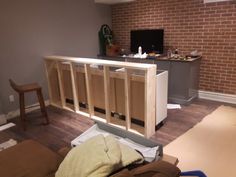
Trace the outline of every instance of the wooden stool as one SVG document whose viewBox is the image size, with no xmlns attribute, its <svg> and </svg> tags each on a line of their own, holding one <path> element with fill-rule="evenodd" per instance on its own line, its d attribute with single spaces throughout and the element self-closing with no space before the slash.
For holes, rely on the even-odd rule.
<svg viewBox="0 0 236 177">
<path fill-rule="evenodd" d="M 40 105 L 41 111 L 46 120 L 46 123 L 44 123 L 45 125 L 49 124 L 49 120 L 47 114 L 43 97 L 42 92 L 42 88 L 36 83 L 29 84 L 23 85 L 18 85 L 10 79 L 9 81 L 12 88 L 17 92 L 18 92 L 19 96 L 20 106 L 20 117 L 22 126 L 24 130 L 26 130 L 25 119 L 25 106 L 24 97 L 24 93 L 29 92 L 36 91 L 38 99 Z"/>
</svg>

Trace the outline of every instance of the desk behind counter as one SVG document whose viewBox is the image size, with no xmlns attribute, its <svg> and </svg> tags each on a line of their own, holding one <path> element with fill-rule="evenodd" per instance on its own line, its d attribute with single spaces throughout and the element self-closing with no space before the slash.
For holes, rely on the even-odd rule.
<svg viewBox="0 0 236 177">
<path fill-rule="evenodd" d="M 118 57 L 97 56 L 101 59 L 110 60 L 121 61 L 132 62 L 143 63 L 156 64 L 158 70 L 167 70 L 168 72 L 168 101 L 171 103 L 186 104 L 190 104 L 192 100 L 198 97 L 199 74 L 200 70 L 200 65 L 201 57 L 194 58 L 190 58 L 185 60 L 176 59 L 172 59 L 164 57 L 158 57 L 154 59 L 145 59 L 128 57 L 116 56 Z"/>
</svg>

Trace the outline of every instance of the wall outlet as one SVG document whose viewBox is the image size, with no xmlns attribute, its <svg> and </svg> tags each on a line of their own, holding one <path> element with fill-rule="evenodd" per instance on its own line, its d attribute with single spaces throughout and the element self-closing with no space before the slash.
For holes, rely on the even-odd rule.
<svg viewBox="0 0 236 177">
<path fill-rule="evenodd" d="M 9 98 L 10 103 L 11 102 L 14 102 L 15 100 L 14 95 L 10 95 Z"/>
</svg>

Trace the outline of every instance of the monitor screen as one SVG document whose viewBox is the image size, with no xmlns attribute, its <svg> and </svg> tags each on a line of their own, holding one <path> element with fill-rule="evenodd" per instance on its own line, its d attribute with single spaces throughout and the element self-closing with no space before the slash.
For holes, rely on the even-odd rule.
<svg viewBox="0 0 236 177">
<path fill-rule="evenodd" d="M 142 52 L 150 53 L 153 52 L 161 54 L 163 54 L 164 46 L 164 29 L 154 29 L 150 30 L 132 30 L 131 33 L 131 52 L 134 53 L 138 53 L 138 47 L 141 46 L 142 48 Z"/>
</svg>

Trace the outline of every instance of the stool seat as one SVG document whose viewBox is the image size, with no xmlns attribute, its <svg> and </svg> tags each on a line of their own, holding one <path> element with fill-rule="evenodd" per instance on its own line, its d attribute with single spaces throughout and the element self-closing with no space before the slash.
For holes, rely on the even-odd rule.
<svg viewBox="0 0 236 177">
<path fill-rule="evenodd" d="M 25 106 L 24 97 L 24 93 L 31 92 L 35 91 L 37 94 L 38 100 L 40 105 L 41 111 L 44 116 L 46 120 L 46 123 L 44 124 L 49 124 L 49 120 L 47 114 L 43 97 L 42 92 L 42 88 L 36 83 L 27 84 L 23 85 L 17 85 L 13 80 L 9 79 L 10 84 L 13 89 L 17 92 L 18 92 L 19 96 L 20 106 L 20 117 L 22 125 L 24 130 L 26 130 L 25 119 Z"/>
<path fill-rule="evenodd" d="M 42 88 L 36 83 L 30 83 L 32 84 L 18 85 L 17 86 L 16 91 L 19 92 L 29 92 L 39 90 Z"/>
</svg>

